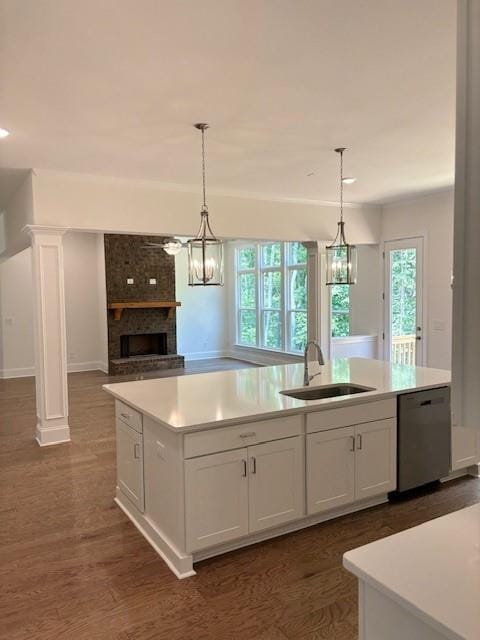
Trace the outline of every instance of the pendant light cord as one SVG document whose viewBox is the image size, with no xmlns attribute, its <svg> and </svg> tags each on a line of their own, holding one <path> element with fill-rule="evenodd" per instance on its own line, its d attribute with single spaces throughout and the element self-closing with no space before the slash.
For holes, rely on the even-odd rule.
<svg viewBox="0 0 480 640">
<path fill-rule="evenodd" d="M 201 129 L 202 139 L 202 167 L 203 189 L 203 209 L 207 211 L 206 198 L 206 174 L 205 151 L 205 129 L 203 128 Z"/>
<path fill-rule="evenodd" d="M 341 207 L 340 216 L 340 220 L 343 224 L 343 150 L 341 150 L 340 153 L 340 201 Z"/>
</svg>

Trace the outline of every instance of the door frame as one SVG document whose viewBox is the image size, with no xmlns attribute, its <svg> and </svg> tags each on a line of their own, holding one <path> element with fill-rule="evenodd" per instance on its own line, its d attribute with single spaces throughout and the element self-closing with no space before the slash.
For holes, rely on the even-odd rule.
<svg viewBox="0 0 480 640">
<path fill-rule="evenodd" d="M 427 335 L 425 319 L 427 318 L 426 307 L 426 271 L 425 267 L 426 263 L 426 233 L 403 237 L 384 240 L 382 244 L 383 282 L 383 293 L 382 297 L 383 305 L 383 359 L 390 362 L 391 350 L 390 327 L 390 286 L 389 269 L 388 251 L 396 249 L 409 248 L 416 246 L 417 250 L 417 280 L 416 288 L 417 310 L 417 324 L 422 327 L 421 334 L 420 349 L 416 348 L 416 366 L 426 366 L 427 356 Z M 419 264 L 421 267 L 421 273 L 419 278 L 418 269 Z M 420 313 L 418 313 L 418 300 L 420 303 Z"/>
</svg>

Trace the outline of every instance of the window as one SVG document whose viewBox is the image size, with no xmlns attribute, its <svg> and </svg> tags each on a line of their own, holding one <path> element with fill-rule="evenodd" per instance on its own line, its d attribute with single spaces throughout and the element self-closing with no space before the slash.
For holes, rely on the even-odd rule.
<svg viewBox="0 0 480 640">
<path fill-rule="evenodd" d="M 332 337 L 342 337 L 350 335 L 350 285 L 333 285 L 331 288 L 331 321 Z"/>
<path fill-rule="evenodd" d="M 299 352 L 303 350 L 307 340 L 307 250 L 301 243 L 295 242 L 288 243 L 270 242 L 242 246 L 236 249 L 237 293 L 237 340 L 239 344 L 281 351 Z"/>
</svg>

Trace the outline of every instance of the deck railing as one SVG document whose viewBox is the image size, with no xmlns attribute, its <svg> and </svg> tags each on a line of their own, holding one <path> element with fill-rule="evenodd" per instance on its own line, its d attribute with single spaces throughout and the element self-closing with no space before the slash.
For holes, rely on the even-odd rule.
<svg viewBox="0 0 480 640">
<path fill-rule="evenodd" d="M 413 333 L 412 335 L 392 336 L 392 354 L 391 359 L 394 364 L 402 364 L 415 365 L 415 357 L 416 337 Z"/>
</svg>

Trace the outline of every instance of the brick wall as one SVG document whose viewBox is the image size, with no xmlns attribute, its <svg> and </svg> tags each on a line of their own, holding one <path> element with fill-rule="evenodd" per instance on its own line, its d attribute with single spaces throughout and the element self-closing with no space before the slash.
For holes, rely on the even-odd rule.
<svg viewBox="0 0 480 640">
<path fill-rule="evenodd" d="M 107 303 L 130 301 L 175 301 L 175 259 L 161 249 L 144 249 L 146 242 L 162 242 L 164 238 L 153 236 L 123 235 L 105 234 L 105 256 Z M 168 320 L 166 309 L 124 309 L 120 320 L 114 320 L 113 311 L 108 311 L 108 340 L 109 374 L 136 372 L 156 368 L 148 361 L 117 364 L 111 362 L 120 358 L 120 336 L 126 334 L 156 333 L 163 332 L 167 333 L 167 352 L 171 356 L 177 353 L 176 336 L 176 320 L 175 315 Z M 183 358 L 166 358 L 158 368 L 183 366 Z M 156 278 L 156 285 L 148 284 L 151 278 Z M 134 284 L 127 284 L 127 278 L 133 278 Z"/>
</svg>

